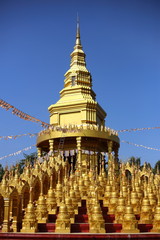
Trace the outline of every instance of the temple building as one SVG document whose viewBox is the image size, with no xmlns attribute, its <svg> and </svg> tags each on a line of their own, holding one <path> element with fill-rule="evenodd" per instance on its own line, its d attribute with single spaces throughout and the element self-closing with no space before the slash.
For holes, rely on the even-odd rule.
<svg viewBox="0 0 160 240">
<path fill-rule="evenodd" d="M 74 167 L 76 163 L 80 171 L 86 171 L 86 167 L 90 168 L 94 168 L 99 166 L 98 162 L 102 160 L 102 153 L 110 153 L 114 152 L 115 158 L 115 164 L 118 168 L 118 159 L 119 139 L 117 132 L 105 127 L 105 121 L 106 113 L 96 100 L 96 95 L 92 89 L 92 78 L 90 72 L 86 69 L 85 53 L 83 52 L 80 37 L 80 33 L 79 24 L 77 24 L 76 42 L 75 43 L 74 50 L 71 54 L 71 61 L 69 70 L 65 73 L 64 87 L 61 91 L 59 101 L 55 104 L 51 105 L 48 109 L 50 113 L 50 124 L 53 129 L 39 136 L 37 140 L 38 156 L 40 157 L 43 151 L 47 152 L 52 151 L 54 152 L 54 156 L 58 156 L 59 154 L 64 155 L 69 157 L 69 162 L 74 161 Z"/>
<path fill-rule="evenodd" d="M 7 169 L 0 184 L 0 239 L 5 239 L 5 233 L 23 233 L 27 234 L 42 233 L 54 233 L 53 238 L 57 236 L 56 234 L 76 234 L 80 233 L 101 234 L 116 233 L 120 232 L 129 234 L 142 232 L 160 232 L 160 200 L 159 193 L 160 177 L 159 173 L 153 174 L 150 168 L 145 165 L 142 169 L 137 165 L 119 162 L 118 153 L 120 145 L 120 140 L 116 131 L 107 127 L 105 123 L 106 113 L 96 100 L 96 95 L 92 88 L 92 77 L 86 66 L 85 54 L 82 48 L 80 33 L 79 23 L 77 23 L 76 39 L 73 52 L 71 54 L 70 68 L 65 74 L 64 87 L 60 92 L 60 99 L 54 104 L 50 105 L 48 109 L 50 114 L 50 126 L 38 134 L 37 141 L 37 160 L 36 158 L 33 167 L 29 162 L 25 167 L 22 174 L 19 174 L 18 169 Z"/>
</svg>

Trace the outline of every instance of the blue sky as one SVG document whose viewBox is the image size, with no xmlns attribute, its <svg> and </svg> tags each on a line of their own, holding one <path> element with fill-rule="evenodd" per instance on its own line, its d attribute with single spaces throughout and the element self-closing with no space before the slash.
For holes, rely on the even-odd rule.
<svg viewBox="0 0 160 240">
<path fill-rule="evenodd" d="M 59 99 L 59 91 L 63 88 L 64 74 L 68 70 L 70 62 L 70 53 L 72 52 L 75 40 L 77 11 L 80 17 L 81 37 L 83 48 L 86 54 L 87 68 L 91 72 L 93 80 L 93 89 L 97 95 L 97 100 L 107 113 L 106 126 L 118 130 L 123 129 L 149 127 L 160 126 L 160 103 L 159 99 L 160 81 L 160 0 L 150 0 L 84 0 L 79 1 L 65 0 L 0 0 L 0 97 L 17 108 L 45 122 L 49 122 L 49 114 L 47 108 Z M 43 128 L 38 124 L 25 121 L 0 108 L 0 136 L 17 135 L 25 133 L 37 133 Z M 147 131 L 124 133 L 119 134 L 119 139 L 156 148 L 160 148 L 160 129 Z M 119 158 L 125 161 L 132 156 L 141 157 L 142 162 L 147 161 L 154 165 L 156 161 L 160 160 L 160 152 L 136 147 L 121 142 Z M 36 138 L 22 137 L 15 140 L 0 140 L 0 157 L 17 151 L 36 143 Z M 14 163 L 22 158 L 23 154 L 1 160 L 2 165 Z M 35 148 L 25 153 L 35 152 Z"/>
</svg>

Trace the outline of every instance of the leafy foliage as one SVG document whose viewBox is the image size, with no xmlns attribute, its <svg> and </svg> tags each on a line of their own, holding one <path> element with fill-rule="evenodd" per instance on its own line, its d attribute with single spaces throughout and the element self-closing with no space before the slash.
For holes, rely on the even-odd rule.
<svg viewBox="0 0 160 240">
<path fill-rule="evenodd" d="M 0 163 L 0 182 L 2 180 L 4 173 L 4 169 L 2 165 Z"/>
<path fill-rule="evenodd" d="M 24 168 L 26 165 L 26 164 L 30 164 L 32 167 L 34 164 L 34 162 L 37 157 L 37 153 L 35 152 L 33 153 L 32 153 L 28 155 L 29 154 L 24 154 L 24 159 L 20 160 L 20 162 L 16 165 L 16 169 L 17 168 L 19 173 L 21 174 L 22 173 Z"/>
<path fill-rule="evenodd" d="M 134 165 L 139 166 L 141 165 L 141 159 L 140 158 L 136 158 L 132 156 L 129 160 L 130 165 Z"/>
<path fill-rule="evenodd" d="M 158 160 L 155 165 L 153 171 L 155 173 L 160 172 L 160 160 Z"/>
</svg>

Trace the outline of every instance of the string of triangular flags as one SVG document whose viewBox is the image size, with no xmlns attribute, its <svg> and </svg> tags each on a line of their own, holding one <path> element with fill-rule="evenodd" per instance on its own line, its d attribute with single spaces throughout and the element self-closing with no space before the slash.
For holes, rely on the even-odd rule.
<svg viewBox="0 0 160 240">
<path fill-rule="evenodd" d="M 18 151 L 4 156 L 0 157 L 0 160 L 4 159 L 8 157 L 15 156 L 21 154 L 23 151 L 27 151 L 36 146 L 37 145 L 34 145 L 27 147 Z"/>
<path fill-rule="evenodd" d="M 41 123 L 41 126 L 45 128 L 51 127 L 51 125 L 40 120 L 25 113 L 16 108 L 12 105 L 4 101 L 5 100 L 0 99 L 0 107 L 1 107 L 8 111 L 8 110 L 13 109 L 12 111 L 12 115 L 13 114 L 21 118 L 22 119 L 29 121 L 40 123 Z M 160 127 L 148 127 L 144 128 L 133 128 L 129 129 L 117 130 L 117 132 L 124 132 L 139 131 L 155 129 L 160 129 Z"/>
<path fill-rule="evenodd" d="M 147 127 L 143 128 L 133 128 L 129 129 L 117 130 L 117 132 L 126 132 L 139 131 L 147 130 L 160 129 L 160 127 Z"/>
<path fill-rule="evenodd" d="M 5 158 L 21 154 L 23 151 L 27 151 L 36 146 L 37 145 L 34 145 L 27 147 L 16 152 L 6 155 L 2 157 L 0 157 L 0 160 L 5 159 Z M 149 150 L 160 151 L 160 149 L 155 148 L 151 147 L 149 147 L 142 145 L 133 143 L 123 140 L 121 140 L 121 142 L 126 143 L 130 145 L 133 145 L 137 147 L 141 147 Z M 67 150 L 66 152 L 66 157 L 67 155 Z M 84 153 L 86 153 L 85 150 Z M 92 153 L 93 152 L 89 153 L 92 154 Z M 68 153 L 69 155 L 69 150 Z M 63 152 L 62 153 L 63 155 Z"/>
<path fill-rule="evenodd" d="M 37 123 L 41 123 L 41 126 L 45 128 L 49 127 L 51 125 L 49 124 L 44 122 L 25 113 L 19 110 L 13 106 L 1 99 L 0 100 L 0 107 L 1 107 L 8 111 L 8 110 L 12 109 L 12 114 L 13 114 L 21 118 L 22 119 L 29 121 L 35 122 Z"/>
<path fill-rule="evenodd" d="M 4 136 L 0 136 L 0 140 L 4 139 L 5 140 L 12 139 L 16 139 L 23 136 L 28 136 L 33 137 L 38 135 L 38 133 L 32 133 L 34 134 L 30 133 L 28 133 L 26 134 L 16 135 L 12 136 L 14 135 Z"/>
<path fill-rule="evenodd" d="M 130 145 L 133 145 L 137 147 L 141 147 L 149 150 L 160 151 L 160 149 L 149 147 L 146 146 L 133 143 L 127 141 L 121 140 L 121 142 L 126 143 Z"/>
</svg>

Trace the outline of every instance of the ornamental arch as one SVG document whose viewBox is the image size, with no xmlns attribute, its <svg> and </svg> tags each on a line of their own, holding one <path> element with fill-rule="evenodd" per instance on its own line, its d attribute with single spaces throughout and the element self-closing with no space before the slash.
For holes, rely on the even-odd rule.
<svg viewBox="0 0 160 240">
<path fill-rule="evenodd" d="M 2 228 L 2 226 L 4 218 L 4 199 L 2 195 L 0 193 L 0 231 Z"/>
<path fill-rule="evenodd" d="M 13 232 L 17 232 L 18 228 L 18 223 L 20 219 L 21 214 L 21 210 L 20 203 L 21 205 L 20 198 L 20 197 L 16 188 L 15 187 L 10 195 L 10 204 L 9 219 L 11 223 L 11 228 Z"/>
<path fill-rule="evenodd" d="M 149 176 L 146 174 L 142 174 L 140 177 L 141 182 L 143 182 L 144 184 L 144 182 L 148 183 Z"/>
<path fill-rule="evenodd" d="M 39 177 L 36 177 L 33 183 L 33 202 L 38 200 L 40 193 L 40 191 L 41 187 L 39 186 L 41 186 Z"/>
<path fill-rule="evenodd" d="M 28 183 L 26 181 L 25 184 L 22 189 L 21 191 L 22 201 L 22 210 L 24 210 L 27 206 L 29 202 L 30 194 L 30 188 Z"/>
<path fill-rule="evenodd" d="M 44 173 L 42 180 L 43 182 L 43 194 L 46 195 L 47 195 L 49 187 L 49 177 L 47 173 Z"/>
</svg>

